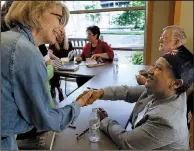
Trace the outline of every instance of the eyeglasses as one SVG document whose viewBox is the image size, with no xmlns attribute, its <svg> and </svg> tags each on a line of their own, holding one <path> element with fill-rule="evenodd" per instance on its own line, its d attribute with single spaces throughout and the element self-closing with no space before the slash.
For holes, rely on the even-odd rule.
<svg viewBox="0 0 194 151">
<path fill-rule="evenodd" d="M 54 13 L 51 12 L 50 14 L 57 16 L 58 20 L 59 20 L 59 24 L 62 25 L 64 24 L 64 19 L 62 15 Z"/>
</svg>

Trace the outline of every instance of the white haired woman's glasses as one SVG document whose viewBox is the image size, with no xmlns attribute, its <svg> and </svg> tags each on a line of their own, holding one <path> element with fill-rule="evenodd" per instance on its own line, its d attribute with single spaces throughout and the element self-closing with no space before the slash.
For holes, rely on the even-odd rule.
<svg viewBox="0 0 194 151">
<path fill-rule="evenodd" d="M 56 13 L 52 13 L 52 11 L 50 14 L 57 16 L 58 20 L 59 20 L 59 24 L 62 25 L 64 24 L 64 17 L 61 15 Z"/>
</svg>

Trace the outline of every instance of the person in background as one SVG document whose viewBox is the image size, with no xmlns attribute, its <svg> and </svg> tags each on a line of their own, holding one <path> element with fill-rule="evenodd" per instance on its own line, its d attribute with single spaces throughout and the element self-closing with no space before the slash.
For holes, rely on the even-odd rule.
<svg viewBox="0 0 194 151">
<path fill-rule="evenodd" d="M 92 92 L 88 93 L 78 100 L 61 108 L 54 109 L 49 107 L 50 100 L 46 85 L 47 77 L 47 72 L 45 63 L 38 47 L 42 44 L 53 44 L 56 42 L 57 36 L 61 34 L 69 19 L 69 10 L 59 1 L 14 1 L 5 17 L 5 22 L 10 30 L 5 32 L 1 32 L 1 64 L 3 64 L 1 71 L 1 79 L 2 85 L 1 94 L 1 150 L 14 150 L 18 149 L 15 136 L 29 131 L 35 127 L 39 131 L 52 131 L 59 132 L 65 129 L 70 124 L 74 122 L 80 113 L 80 107 L 84 106 L 88 103 L 84 101 L 91 97 Z M 11 28 L 13 24 L 15 28 Z"/>
<path fill-rule="evenodd" d="M 47 60 L 45 60 L 45 62 L 47 70 L 47 80 L 46 85 L 48 92 L 50 100 L 50 107 L 54 108 L 55 106 L 55 102 L 51 95 L 51 88 L 50 83 L 49 83 L 52 78 L 53 78 L 54 74 L 54 70 L 53 63 L 51 59 Z"/>
<path fill-rule="evenodd" d="M 109 61 L 113 61 L 114 55 L 114 53 L 111 47 L 105 42 L 99 39 L 100 34 L 100 30 L 98 26 L 90 26 L 86 29 L 87 35 L 87 37 L 89 41 L 83 48 L 83 50 L 80 56 L 76 58 L 77 63 L 78 62 L 85 61 L 87 57 L 88 58 L 92 58 L 90 59 Z M 82 86 L 83 84 L 87 82 L 90 78 L 85 77 L 83 78 L 79 77 L 81 78 L 77 78 L 77 81 L 78 87 Z"/>
<path fill-rule="evenodd" d="M 57 42 L 55 44 L 49 45 L 48 50 L 58 58 L 60 58 L 67 57 L 70 51 L 74 50 L 71 42 L 67 39 L 65 31 L 63 31 L 63 33 L 57 37 Z"/>
<path fill-rule="evenodd" d="M 2 5 L 1 10 L 1 32 L 4 32 L 9 30 L 9 26 L 8 28 L 7 25 L 5 23 L 5 15 L 7 14 L 10 7 L 13 1 L 4 1 L 6 2 Z"/>
<path fill-rule="evenodd" d="M 110 46 L 105 42 L 99 39 L 100 35 L 100 30 L 98 26 L 90 26 L 86 29 L 87 35 L 87 37 L 89 41 L 89 43 L 87 43 L 83 48 L 83 52 L 82 50 L 81 56 L 76 58 L 76 61 L 79 62 L 83 60 L 85 61 L 87 57 L 88 58 L 96 59 L 101 58 L 105 60 L 112 61 L 114 56 L 114 53 Z"/>
<path fill-rule="evenodd" d="M 56 59 L 56 58 L 60 59 L 64 57 L 68 57 L 69 52 L 73 51 L 73 47 L 71 42 L 66 38 L 66 34 L 64 30 L 63 33 L 57 37 L 57 42 L 55 44 L 49 45 L 48 50 L 49 48 L 48 52 L 49 50 L 49 55 L 50 55 L 52 59 Z M 52 97 L 56 97 L 54 96 L 56 95 L 55 88 L 57 88 L 59 96 L 59 100 L 62 101 L 64 98 L 62 90 L 60 87 L 60 76 L 58 75 L 54 75 L 52 79 L 50 81 L 51 89 L 51 93 Z M 54 56 L 56 57 L 53 57 Z"/>
<path fill-rule="evenodd" d="M 130 103 L 136 103 L 125 129 L 115 120 L 108 117 L 108 113 L 103 109 L 99 109 L 98 113 L 99 113 L 101 122 L 100 129 L 106 133 L 114 142 L 121 150 L 139 150 L 143 149 L 150 150 L 177 150 L 189 150 L 189 135 L 186 120 L 186 91 L 187 90 L 183 83 L 186 77 L 182 77 L 182 68 L 180 62 L 180 58 L 175 55 L 170 54 L 166 54 L 158 59 L 153 67 L 149 69 L 148 74 L 145 85 L 131 86 L 132 87 L 124 86 L 116 86 L 108 87 L 94 91 L 91 98 L 86 102 L 92 103 L 98 99 L 107 100 L 123 100 Z M 86 91 L 77 98 L 79 99 L 83 94 L 87 94 L 88 91 Z"/>
</svg>

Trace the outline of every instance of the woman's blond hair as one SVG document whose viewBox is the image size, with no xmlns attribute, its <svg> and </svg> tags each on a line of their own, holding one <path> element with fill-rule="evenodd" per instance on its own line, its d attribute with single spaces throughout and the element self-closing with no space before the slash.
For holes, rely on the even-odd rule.
<svg viewBox="0 0 194 151">
<path fill-rule="evenodd" d="M 58 50 L 63 49 L 68 50 L 69 47 L 68 40 L 66 33 L 65 31 L 64 36 L 63 41 L 62 39 L 63 43 L 62 41 L 63 44 L 62 48 L 61 46 L 60 48 L 61 43 L 57 40 L 54 45 L 55 45 L 56 49 Z"/>
<path fill-rule="evenodd" d="M 62 2 L 58 1 L 14 1 L 11 6 L 6 16 L 5 17 L 5 22 L 6 24 L 10 29 L 12 24 L 19 23 L 29 28 L 41 28 L 41 22 L 40 22 L 43 18 L 44 13 L 51 10 L 52 9 L 57 6 L 61 6 L 62 8 L 62 13 L 64 20 L 64 26 L 68 23 L 69 17 L 69 11 L 65 5 Z"/>
</svg>

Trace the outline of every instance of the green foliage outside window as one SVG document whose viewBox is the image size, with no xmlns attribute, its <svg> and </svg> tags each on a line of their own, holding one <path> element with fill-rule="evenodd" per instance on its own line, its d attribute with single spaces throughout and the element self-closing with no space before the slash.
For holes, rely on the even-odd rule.
<svg viewBox="0 0 194 151">
<path fill-rule="evenodd" d="M 143 51 L 139 52 L 136 52 L 131 55 L 131 59 L 130 62 L 135 65 L 142 65 L 143 63 Z"/>
<path fill-rule="evenodd" d="M 113 18 L 112 23 L 119 26 L 131 26 L 132 29 L 137 29 L 144 30 L 145 20 L 145 11 L 141 10 L 137 10 L 139 11 L 126 11 L 121 14 L 116 16 L 116 17 Z M 131 1 L 129 5 L 131 6 L 129 7 L 140 6 L 145 6 L 145 1 Z"/>
<path fill-rule="evenodd" d="M 90 13 L 86 15 L 86 18 L 96 24 L 98 24 L 99 23 L 101 18 L 101 14 L 99 13 L 94 13 L 96 14 L 92 13 Z M 91 5 L 87 5 L 83 6 L 85 7 L 85 10 L 96 9 L 97 9 L 95 4 Z"/>
</svg>

